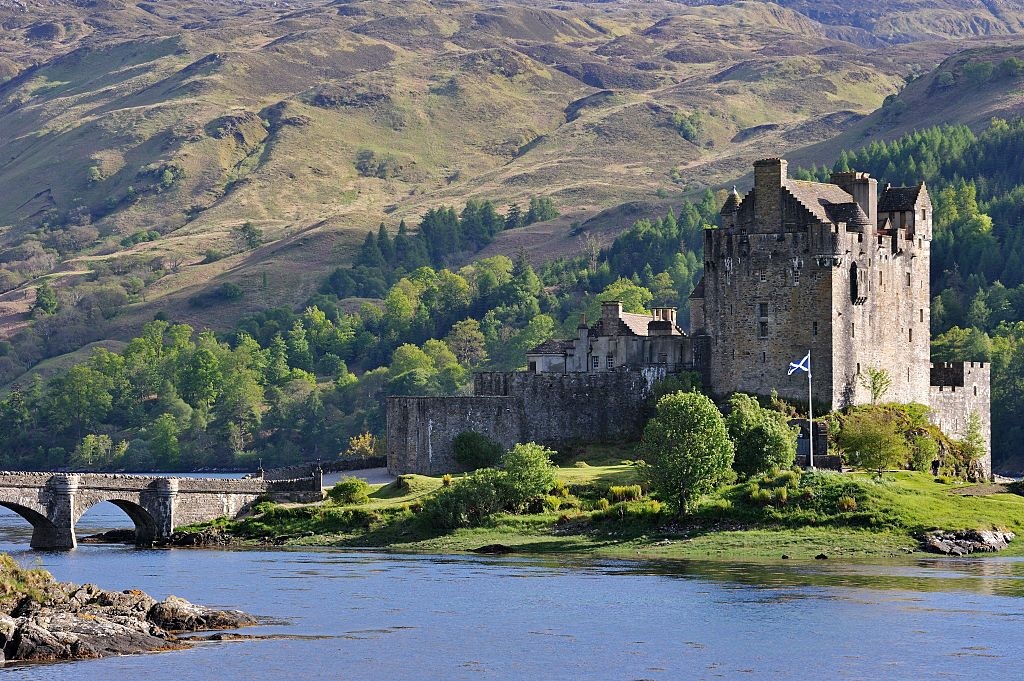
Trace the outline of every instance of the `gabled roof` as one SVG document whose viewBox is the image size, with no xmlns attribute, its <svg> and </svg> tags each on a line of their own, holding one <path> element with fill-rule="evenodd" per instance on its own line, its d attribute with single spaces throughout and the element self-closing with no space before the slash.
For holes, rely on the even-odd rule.
<svg viewBox="0 0 1024 681">
<path fill-rule="evenodd" d="M 529 350 L 526 354 L 531 355 L 564 355 L 566 351 L 573 348 L 574 342 L 570 340 L 564 340 L 550 339 Z"/>
<path fill-rule="evenodd" d="M 878 200 L 878 209 L 879 213 L 913 211 L 920 197 L 921 192 L 924 187 L 924 182 L 912 187 L 887 187 Z"/>
<path fill-rule="evenodd" d="M 793 197 L 813 214 L 821 222 L 830 223 L 834 222 L 825 208 L 831 204 L 845 204 L 854 203 L 853 197 L 839 186 L 832 184 L 798 180 L 785 179 L 785 188 Z"/>
<path fill-rule="evenodd" d="M 871 224 L 868 217 L 857 203 L 843 203 L 841 204 L 826 204 L 824 208 L 830 219 L 834 224 L 845 223 L 850 227 L 863 229 L 870 228 Z"/>
</svg>

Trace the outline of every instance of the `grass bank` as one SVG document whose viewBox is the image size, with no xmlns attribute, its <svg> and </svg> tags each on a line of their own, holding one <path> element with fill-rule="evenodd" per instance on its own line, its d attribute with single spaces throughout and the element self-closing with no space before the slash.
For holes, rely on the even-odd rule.
<svg viewBox="0 0 1024 681">
<path fill-rule="evenodd" d="M 1024 555 L 1024 497 L 1001 485 L 971 485 L 946 482 L 921 473 L 899 471 L 875 480 L 870 474 L 800 473 L 789 471 L 727 486 L 705 499 L 695 515 L 681 520 L 670 519 L 659 503 L 634 486 L 640 481 L 637 467 L 606 452 L 588 461 L 567 462 L 557 470 L 558 483 L 550 495 L 527 514 L 496 513 L 474 526 L 444 531 L 431 524 L 428 500 L 446 485 L 444 479 L 410 475 L 373 489 L 364 503 L 340 504 L 329 501 L 307 505 L 259 504 L 251 516 L 237 521 L 219 520 L 214 524 L 240 539 L 256 543 L 350 547 L 378 547 L 404 551 L 447 552 L 467 551 L 491 544 L 500 544 L 522 553 L 567 553 L 609 557 L 662 558 L 812 558 L 823 553 L 831 558 L 856 559 L 900 556 L 917 551 L 919 535 L 929 530 L 996 529 L 1013 531 L 1023 538 L 999 555 Z"/>
</svg>

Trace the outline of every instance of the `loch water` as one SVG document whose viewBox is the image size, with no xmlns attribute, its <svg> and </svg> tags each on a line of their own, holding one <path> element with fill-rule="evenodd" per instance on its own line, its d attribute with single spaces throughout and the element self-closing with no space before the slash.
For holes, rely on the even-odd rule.
<svg viewBox="0 0 1024 681">
<path fill-rule="evenodd" d="M 6 666 L 0 674 L 9 679 L 278 679 L 1020 679 L 1024 644 L 1024 561 L 1014 558 L 958 559 L 920 558 L 882 564 L 799 561 L 740 563 L 713 561 L 639 562 L 583 559 L 415 555 L 327 550 L 270 550 L 144 549 L 107 545 L 83 545 L 71 552 L 32 552 L 28 547 L 30 529 L 24 520 L 5 511 L 0 516 L 0 547 L 25 565 L 46 567 L 60 580 L 95 583 L 107 589 L 141 588 L 158 599 L 174 594 L 205 605 L 241 609 L 279 621 L 243 633 L 280 635 L 272 640 L 206 643 L 186 651 L 48 665 Z M 102 504 L 89 511 L 79 524 L 79 535 L 128 525 L 126 517 L 114 505 Z"/>
</svg>

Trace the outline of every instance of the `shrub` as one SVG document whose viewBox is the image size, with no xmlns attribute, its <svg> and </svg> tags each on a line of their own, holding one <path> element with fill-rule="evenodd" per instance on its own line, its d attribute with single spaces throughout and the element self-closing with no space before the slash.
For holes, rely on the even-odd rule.
<svg viewBox="0 0 1024 681">
<path fill-rule="evenodd" d="M 504 494 L 506 473 L 493 469 L 480 469 L 469 476 L 456 481 L 452 486 L 440 489 L 439 493 L 424 502 L 421 516 L 428 522 L 432 529 L 453 529 L 476 526 L 493 514 L 504 509 L 506 505 Z"/>
<path fill-rule="evenodd" d="M 471 431 L 465 431 L 456 436 L 453 441 L 453 451 L 456 462 L 465 470 L 471 471 L 483 468 L 495 467 L 500 461 L 502 454 L 502 447 L 482 434 Z"/>
<path fill-rule="evenodd" d="M 370 487 L 368 483 L 362 479 L 351 477 L 345 477 L 333 486 L 328 493 L 329 498 L 336 503 L 347 504 L 357 504 L 366 503 L 369 499 L 369 493 Z"/>
<path fill-rule="evenodd" d="M 546 512 L 554 512 L 559 510 L 562 500 L 558 497 L 550 495 L 544 497 L 543 502 L 543 507 Z"/>
<path fill-rule="evenodd" d="M 225 256 L 223 252 L 219 250 L 214 248 L 210 248 L 205 251 L 204 263 L 207 264 L 212 263 L 224 258 Z"/>
<path fill-rule="evenodd" d="M 550 495 L 565 498 L 571 495 L 568 485 L 564 481 L 556 480 L 550 491 Z"/>
<path fill-rule="evenodd" d="M 379 438 L 368 432 L 350 437 L 348 449 L 344 452 L 343 456 L 351 458 L 369 458 L 381 455 L 383 450 L 383 443 Z"/>
<path fill-rule="evenodd" d="M 644 495 L 640 485 L 630 485 L 626 486 L 610 486 L 608 493 L 609 501 L 616 502 L 638 500 Z"/>
<path fill-rule="evenodd" d="M 444 474 L 442 477 L 442 487 L 449 487 L 452 485 L 453 479 L 451 474 Z"/>
<path fill-rule="evenodd" d="M 605 511 L 609 509 L 610 503 L 608 499 L 602 497 L 596 501 L 594 506 L 596 510 L 601 511 Z"/>
<path fill-rule="evenodd" d="M 856 510 L 858 506 L 856 499 L 854 497 L 843 495 L 837 501 L 837 509 L 841 512 L 848 512 Z"/>
<path fill-rule="evenodd" d="M 554 483 L 554 469 L 550 457 L 554 452 L 535 443 L 516 444 L 502 459 L 502 468 L 506 474 L 505 485 L 509 508 L 515 511 L 522 510 L 532 499 L 546 494 Z"/>
<path fill-rule="evenodd" d="M 749 476 L 763 473 L 776 468 L 788 468 L 793 464 L 796 455 L 797 429 L 788 425 L 788 416 L 778 411 L 761 407 L 756 399 L 743 393 L 736 393 L 729 399 L 730 413 L 726 419 L 729 435 L 735 447 L 734 469 L 739 473 Z"/>
</svg>

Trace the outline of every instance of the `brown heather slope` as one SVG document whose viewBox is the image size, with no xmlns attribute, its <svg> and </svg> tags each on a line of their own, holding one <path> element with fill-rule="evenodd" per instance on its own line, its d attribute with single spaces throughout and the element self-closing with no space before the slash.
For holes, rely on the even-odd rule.
<svg viewBox="0 0 1024 681">
<path fill-rule="evenodd" d="M 290 3 L 169 0 L 164 2 L 0 0 L 0 291 L 0 335 L 11 338 L 24 331 L 38 278 L 49 277 L 73 314 L 15 342 L 43 349 L 26 359 L 0 358 L 0 378 L 10 380 L 24 364 L 104 338 L 123 338 L 159 310 L 199 326 L 227 329 L 238 316 L 270 305 L 300 305 L 329 270 L 345 261 L 368 229 L 473 197 L 523 203 L 532 195 L 551 195 L 565 216 L 560 221 L 501 236 L 487 252 L 510 252 L 523 247 L 540 258 L 574 251 L 571 224 L 580 221 L 605 243 L 639 216 L 663 211 L 671 200 L 744 174 L 751 160 L 831 140 L 871 113 L 909 78 L 928 72 L 975 33 L 1010 34 L 1020 25 L 1012 11 L 990 2 L 1002 18 L 979 23 L 975 4 L 911 0 L 917 23 L 900 34 L 892 32 L 900 17 L 883 3 L 865 2 L 849 13 L 841 5 L 743 2 L 694 7 L 668 2 L 545 5 L 539 2 L 303 1 Z M 187 298 L 227 282 L 243 287 L 241 300 L 200 309 L 188 305 Z M 673 126 L 673 115 L 697 112 L 704 122 L 699 137 L 687 142 Z M 369 151 L 390 162 L 384 177 L 363 176 L 355 167 L 358 156 Z M 235 231 L 247 221 L 264 230 L 265 244 L 249 251 Z M 90 313 L 118 287 L 127 287 L 131 301 Z M 942 8 L 942 19 L 920 19 L 928 8 Z M 146 241 L 122 244 L 124 237 L 142 232 Z"/>
</svg>

